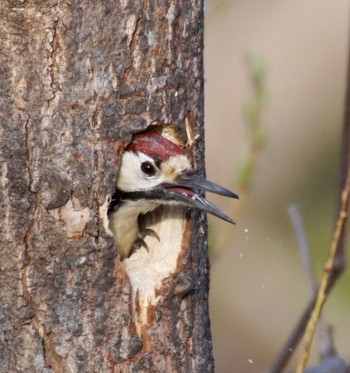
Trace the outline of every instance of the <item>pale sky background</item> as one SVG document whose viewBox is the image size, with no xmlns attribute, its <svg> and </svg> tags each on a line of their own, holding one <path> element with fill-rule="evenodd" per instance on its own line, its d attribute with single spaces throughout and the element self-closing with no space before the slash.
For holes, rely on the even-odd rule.
<svg viewBox="0 0 350 373">
<path fill-rule="evenodd" d="M 239 223 L 232 230 L 231 241 L 212 262 L 210 304 L 216 373 L 250 373 L 263 372 L 271 365 L 309 299 L 305 278 L 287 211 L 288 203 L 298 203 L 302 209 L 307 238 L 314 255 L 314 264 L 318 279 L 331 239 L 335 214 L 339 146 L 344 99 L 348 49 L 349 21 L 349 1 L 311 0 L 234 0 L 230 1 L 208 0 L 206 4 L 205 69 L 206 81 L 206 143 L 207 177 L 237 192 L 236 175 L 247 145 L 242 113 L 244 104 L 251 99 L 252 92 L 244 57 L 250 52 L 258 53 L 264 58 L 268 67 L 267 84 L 271 92 L 271 99 L 263 114 L 268 134 L 267 145 L 259 159 L 251 194 L 241 215 L 232 217 Z M 325 320 L 334 326 L 335 344 L 340 356 L 350 362 L 350 298 L 348 290 L 350 278 L 347 270 L 325 307 Z M 210 217 L 210 241 L 217 242 L 226 231 L 225 222 Z M 229 205 L 225 199 L 209 195 L 209 199 L 229 213 L 237 201 Z M 317 354 L 311 362 L 317 363 Z M 289 368 L 295 370 L 295 361 Z"/>
</svg>

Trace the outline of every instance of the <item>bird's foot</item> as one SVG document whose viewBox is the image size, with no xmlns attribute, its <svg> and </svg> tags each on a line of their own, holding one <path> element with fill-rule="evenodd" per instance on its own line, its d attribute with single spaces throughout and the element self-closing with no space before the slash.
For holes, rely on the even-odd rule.
<svg viewBox="0 0 350 373">
<path fill-rule="evenodd" d="M 159 242 L 160 240 L 159 236 L 154 230 L 147 228 L 146 228 L 139 231 L 138 236 L 134 242 L 131 248 L 130 252 L 128 256 L 129 257 L 142 247 L 144 247 L 149 253 L 149 248 L 147 244 L 144 239 L 147 236 L 151 236 L 155 237 Z"/>
</svg>

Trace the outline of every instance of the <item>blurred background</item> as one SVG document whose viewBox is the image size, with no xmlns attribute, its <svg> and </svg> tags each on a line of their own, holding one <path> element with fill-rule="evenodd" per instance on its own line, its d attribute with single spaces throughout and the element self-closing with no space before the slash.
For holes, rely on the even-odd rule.
<svg viewBox="0 0 350 373">
<path fill-rule="evenodd" d="M 255 154 L 256 165 L 249 194 L 243 202 L 229 201 L 211 194 L 208 198 L 238 221 L 234 227 L 209 216 L 210 232 L 211 272 L 210 306 L 216 373 L 240 372 L 245 373 L 266 371 L 272 364 L 310 298 L 295 237 L 287 210 L 289 204 L 296 203 L 300 206 L 315 273 L 318 281 L 331 241 L 336 213 L 339 150 L 344 100 L 349 38 L 349 2 L 345 0 L 330 1 L 326 0 L 206 0 L 205 64 L 206 88 L 206 158 L 208 178 L 239 193 L 238 173 L 249 157 L 249 138 L 243 110 L 257 97 L 251 78 L 252 69 L 247 62 L 251 55 L 263 71 L 266 67 L 263 107 L 259 115 L 259 122 L 263 129 L 262 150 Z M 347 269 L 327 301 L 323 312 L 325 321 L 333 326 L 335 345 L 340 356 L 350 363 L 350 275 Z M 309 365 L 317 364 L 318 356 L 316 347 Z M 288 369 L 294 370 L 298 351 Z"/>
</svg>

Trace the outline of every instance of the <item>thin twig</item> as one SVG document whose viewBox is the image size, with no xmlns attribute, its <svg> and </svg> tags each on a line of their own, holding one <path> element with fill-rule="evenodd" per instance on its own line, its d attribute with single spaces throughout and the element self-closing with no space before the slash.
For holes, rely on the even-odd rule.
<svg viewBox="0 0 350 373">
<path fill-rule="evenodd" d="M 298 363 L 296 373 L 302 373 L 307 363 L 315 329 L 323 306 L 326 300 L 327 293 L 327 289 L 329 285 L 329 281 L 334 265 L 334 263 L 340 238 L 342 234 L 347 216 L 348 205 L 350 189 L 350 166 L 348 169 L 346 183 L 341 195 L 341 203 L 337 220 L 334 234 L 327 261 L 324 267 L 323 274 L 320 285 L 315 305 L 307 325 L 304 340 L 304 347 Z"/>
<path fill-rule="evenodd" d="M 310 298 L 315 298 L 317 291 L 317 286 L 314 274 L 312 269 L 310 252 L 305 235 L 304 229 L 303 227 L 302 218 L 299 205 L 295 204 L 288 205 L 288 211 L 294 230 L 298 245 L 298 248 L 301 255 L 304 270 L 306 277 L 308 288 L 309 288 Z M 324 358 L 333 354 L 335 350 L 332 339 L 326 324 L 322 318 L 320 317 L 317 328 L 318 332 L 319 346 L 319 355 Z"/>
<path fill-rule="evenodd" d="M 294 230 L 295 235 L 297 240 L 299 252 L 300 252 L 302 260 L 308 286 L 310 294 L 310 296 L 314 296 L 316 292 L 316 285 L 311 263 L 308 245 L 306 240 L 301 217 L 300 208 L 297 204 L 292 204 L 288 206 L 288 211 Z"/>
<path fill-rule="evenodd" d="M 285 343 L 269 371 L 269 373 L 278 373 L 282 372 L 299 343 L 302 337 L 302 334 L 309 319 L 316 300 L 316 296 L 314 296 L 303 313 L 288 339 Z"/>
<path fill-rule="evenodd" d="M 348 169 L 350 166 L 350 46 L 348 50 L 349 55 L 348 60 L 347 83 L 346 91 L 344 115 L 341 140 L 340 159 L 340 167 L 339 204 L 339 211 L 341 203 L 341 195 L 346 183 Z M 287 341 L 278 355 L 269 373 L 280 373 L 287 364 L 294 351 L 298 345 L 306 326 L 310 314 L 314 307 L 316 299 L 314 296 L 309 302 Z M 326 294 L 328 295 L 344 270 L 345 262 L 345 230 L 343 229 L 340 235 L 333 268 L 330 274 L 326 290 Z"/>
</svg>

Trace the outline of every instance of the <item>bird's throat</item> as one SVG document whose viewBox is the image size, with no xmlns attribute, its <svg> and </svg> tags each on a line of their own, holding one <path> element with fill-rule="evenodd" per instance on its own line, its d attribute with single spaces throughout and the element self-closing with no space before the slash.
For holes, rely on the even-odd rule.
<svg viewBox="0 0 350 373">
<path fill-rule="evenodd" d="M 129 200 L 120 203 L 118 206 L 114 206 L 108 213 L 109 223 L 109 229 L 112 231 L 116 248 L 120 255 L 122 260 L 128 257 L 133 244 L 138 237 L 139 229 L 138 219 L 139 215 L 144 214 L 157 208 L 159 205 L 156 201 L 148 200 Z"/>
</svg>

